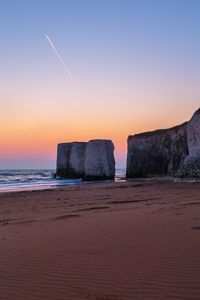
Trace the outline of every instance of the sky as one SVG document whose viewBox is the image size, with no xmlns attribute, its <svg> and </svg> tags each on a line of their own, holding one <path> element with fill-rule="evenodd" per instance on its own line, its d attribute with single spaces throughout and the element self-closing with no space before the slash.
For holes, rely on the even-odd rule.
<svg viewBox="0 0 200 300">
<path fill-rule="evenodd" d="M 160 128 L 167 128 L 186 121 L 200 105 L 200 0 L 194 0 L 16 0 L 0 0 L 0 168 L 55 168 L 57 143 L 75 141 L 86 141 L 97 138 L 110 139 L 114 142 L 117 167 L 125 166 L 127 142 L 128 135 Z M 73 77 L 72 79 L 59 61 L 44 34 L 49 36 Z"/>
</svg>

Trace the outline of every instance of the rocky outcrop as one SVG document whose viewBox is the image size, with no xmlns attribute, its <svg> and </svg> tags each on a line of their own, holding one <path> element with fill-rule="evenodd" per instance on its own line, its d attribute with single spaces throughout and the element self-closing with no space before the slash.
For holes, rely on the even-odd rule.
<svg viewBox="0 0 200 300">
<path fill-rule="evenodd" d="M 188 143 L 189 155 L 193 157 L 199 157 L 200 153 L 200 109 L 196 111 L 187 125 L 187 135 Z"/>
<path fill-rule="evenodd" d="M 72 143 L 59 143 L 57 147 L 57 160 L 56 175 L 62 177 L 69 177 L 69 164 L 70 156 L 72 145 Z"/>
<path fill-rule="evenodd" d="M 114 145 L 111 140 L 92 140 L 88 142 L 86 150 L 85 169 L 85 174 L 84 178 L 87 180 L 93 180 L 110 179 L 114 179 L 115 173 Z"/>
<path fill-rule="evenodd" d="M 87 143 L 83 142 L 73 142 L 69 143 L 64 143 L 58 144 L 57 151 L 57 166 L 56 175 L 60 177 L 67 178 L 80 178 L 84 176 L 84 166 L 86 149 Z"/>
<path fill-rule="evenodd" d="M 168 129 L 160 130 L 129 136 L 128 141 L 127 166 L 126 174 L 127 178 L 162 176 L 187 177 L 200 177 L 200 108 L 193 116 L 190 121 L 178 126 Z"/>
<path fill-rule="evenodd" d="M 73 142 L 72 145 L 70 155 L 69 163 L 68 168 L 69 168 L 68 173 L 68 177 L 71 178 L 80 178 L 84 176 L 84 166 L 85 158 L 87 143 L 83 142 Z"/>
<path fill-rule="evenodd" d="M 181 169 L 179 170 L 178 175 L 180 177 L 191 177 L 200 178 L 200 109 L 194 113 L 194 114 L 191 119 L 187 124 L 186 130 L 187 130 L 188 153 L 188 155 L 184 161 Z"/>
<path fill-rule="evenodd" d="M 99 180 L 114 179 L 115 171 L 114 146 L 110 140 L 92 140 L 87 143 L 81 142 L 63 143 L 58 145 L 57 154 L 57 168 L 56 175 L 63 178 L 82 178 L 86 180 Z"/>
</svg>

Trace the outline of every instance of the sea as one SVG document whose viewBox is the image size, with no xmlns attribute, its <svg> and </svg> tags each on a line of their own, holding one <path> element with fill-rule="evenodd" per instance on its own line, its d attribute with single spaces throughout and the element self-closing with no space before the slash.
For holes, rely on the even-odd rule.
<svg viewBox="0 0 200 300">
<path fill-rule="evenodd" d="M 12 170 L 0 170 L 0 192 L 14 192 L 18 191 L 39 190 L 50 189 L 63 186 L 69 186 L 86 184 L 90 184 L 94 183 L 82 181 L 81 179 L 61 179 L 55 177 L 55 170 L 51 169 L 30 169 Z M 115 181 L 125 181 L 125 169 L 119 168 L 116 171 Z"/>
</svg>

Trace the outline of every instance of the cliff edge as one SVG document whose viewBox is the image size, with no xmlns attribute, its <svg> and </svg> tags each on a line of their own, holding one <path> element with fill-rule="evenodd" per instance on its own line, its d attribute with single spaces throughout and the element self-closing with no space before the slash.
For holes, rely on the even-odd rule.
<svg viewBox="0 0 200 300">
<path fill-rule="evenodd" d="M 189 121 L 177 126 L 167 129 L 158 130 L 134 135 L 128 137 L 127 167 L 126 172 L 127 178 L 151 177 L 156 176 L 164 176 L 183 177 L 200 178 L 200 109 L 198 109 Z"/>
</svg>

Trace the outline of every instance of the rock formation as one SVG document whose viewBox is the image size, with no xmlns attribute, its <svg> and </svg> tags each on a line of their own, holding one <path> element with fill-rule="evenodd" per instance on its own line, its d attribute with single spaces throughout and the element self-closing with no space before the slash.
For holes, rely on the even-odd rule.
<svg viewBox="0 0 200 300">
<path fill-rule="evenodd" d="M 85 169 L 85 179 L 90 180 L 112 179 L 114 179 L 115 173 L 114 145 L 111 140 L 92 140 L 88 142 L 86 150 Z"/>
<path fill-rule="evenodd" d="M 57 147 L 57 162 L 56 175 L 62 177 L 68 177 L 69 175 L 69 164 L 70 156 L 72 145 L 72 143 L 59 143 Z"/>
<path fill-rule="evenodd" d="M 114 144 L 109 140 L 92 140 L 87 143 L 81 142 L 63 143 L 58 145 L 57 154 L 57 168 L 56 175 L 63 178 L 82 178 L 86 180 L 97 180 L 114 179 L 115 173 Z"/>
<path fill-rule="evenodd" d="M 56 175 L 60 177 L 67 178 L 80 178 L 84 176 L 84 169 L 85 155 L 87 143 L 83 142 L 73 142 L 69 143 L 64 143 L 58 144 L 57 151 L 57 166 Z"/>
<path fill-rule="evenodd" d="M 184 161 L 181 169 L 179 170 L 178 175 L 180 177 L 191 177 L 200 178 L 200 109 L 198 109 L 194 114 L 191 119 L 187 124 L 187 129 L 186 127 L 187 132 L 188 150 L 188 155 Z"/>
<path fill-rule="evenodd" d="M 69 163 L 68 168 L 69 168 L 68 173 L 68 177 L 71 178 L 80 178 L 84 176 L 84 166 L 85 158 L 87 143 L 85 142 L 73 142 L 72 145 L 70 155 Z"/>
<path fill-rule="evenodd" d="M 129 178 L 159 176 L 190 177 L 200 177 L 200 108 L 193 116 L 190 121 L 178 126 L 168 129 L 161 130 L 133 135 L 128 137 L 127 169 L 126 174 L 127 178 Z"/>
</svg>

